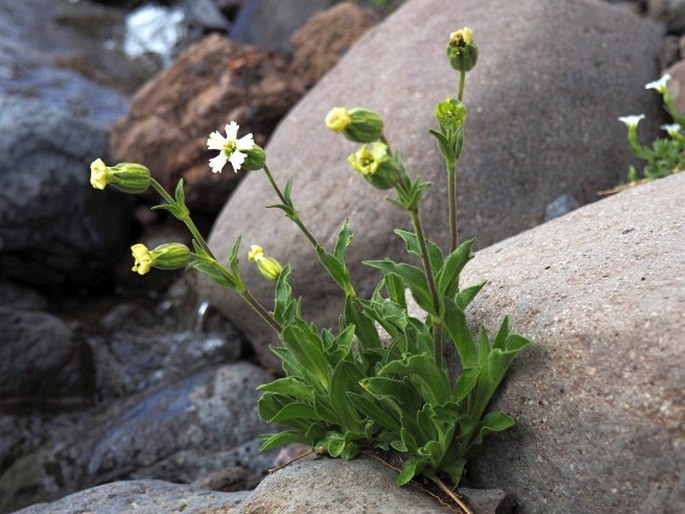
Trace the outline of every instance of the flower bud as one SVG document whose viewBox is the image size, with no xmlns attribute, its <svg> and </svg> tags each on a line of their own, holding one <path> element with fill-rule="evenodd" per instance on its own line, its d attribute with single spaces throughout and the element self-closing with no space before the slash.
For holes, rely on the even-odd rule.
<svg viewBox="0 0 685 514">
<path fill-rule="evenodd" d="M 362 108 L 357 108 L 347 109 L 340 107 L 336 107 L 329 112 L 326 118 L 326 124 L 329 129 L 341 133 L 348 139 L 355 142 L 366 143 L 376 142 L 382 138 L 383 130 L 383 121 L 377 113 L 368 109 Z"/>
<path fill-rule="evenodd" d="M 97 189 L 103 190 L 109 184 L 118 189 L 124 192 L 134 194 L 141 193 L 147 190 L 150 184 L 150 172 L 148 168 L 140 164 L 134 163 L 120 163 L 112 167 L 108 167 L 100 158 L 91 163 L 91 174 L 90 181 L 92 186 Z"/>
<path fill-rule="evenodd" d="M 135 262 L 132 271 L 136 272 L 141 275 L 148 273 L 152 267 L 160 269 L 169 270 L 179 269 L 185 267 L 190 260 L 190 250 L 186 245 L 179 243 L 168 243 L 157 246 L 155 249 L 150 251 L 145 245 L 139 243 L 132 246 L 131 249 Z"/>
<path fill-rule="evenodd" d="M 242 164 L 242 168 L 251 171 L 262 169 L 264 167 L 266 160 L 266 155 L 262 147 L 255 145 L 251 148 L 243 151 L 246 157 Z"/>
<path fill-rule="evenodd" d="M 435 111 L 435 116 L 443 130 L 451 130 L 459 128 L 465 124 L 466 118 L 466 110 L 464 104 L 458 100 L 453 98 L 447 98 L 437 104 Z"/>
<path fill-rule="evenodd" d="M 466 27 L 451 33 L 447 48 L 447 54 L 451 67 L 458 71 L 468 72 L 475 66 L 478 58 L 478 48 L 472 37 L 473 31 L 467 27 Z"/>
<path fill-rule="evenodd" d="M 384 143 L 378 142 L 362 145 L 358 151 L 348 157 L 348 161 L 352 168 L 362 174 L 366 180 L 374 186 L 380 189 L 388 189 L 397 184 L 400 178 L 400 169 L 398 164 L 395 159 L 388 154 L 388 147 Z"/>
<path fill-rule="evenodd" d="M 274 281 L 278 278 L 283 270 L 283 268 L 277 260 L 271 257 L 266 256 L 262 247 L 257 245 L 251 245 L 251 249 L 248 255 L 248 260 L 256 263 L 258 270 L 268 279 Z"/>
</svg>

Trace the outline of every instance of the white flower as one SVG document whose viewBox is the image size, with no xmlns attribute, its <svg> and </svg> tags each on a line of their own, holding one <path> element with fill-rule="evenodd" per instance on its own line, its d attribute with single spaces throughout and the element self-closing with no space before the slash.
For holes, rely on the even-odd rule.
<svg viewBox="0 0 685 514">
<path fill-rule="evenodd" d="M 661 129 L 667 132 L 670 137 L 674 137 L 680 133 L 681 127 L 678 123 L 674 123 L 670 124 L 665 124 L 660 126 Z"/>
<path fill-rule="evenodd" d="M 230 162 L 235 172 L 239 170 L 246 158 L 245 150 L 250 150 L 255 144 L 251 133 L 246 135 L 239 139 L 237 137 L 239 126 L 235 121 L 231 121 L 226 127 L 225 125 L 226 137 L 222 136 L 218 131 L 213 132 L 208 136 L 207 145 L 210 150 L 217 150 L 221 153 L 209 161 L 210 167 L 214 173 L 221 172 L 227 162 Z"/>
<path fill-rule="evenodd" d="M 660 79 L 649 83 L 645 85 L 645 89 L 653 89 L 657 90 L 661 95 L 666 91 L 667 83 L 671 78 L 670 74 L 666 73 L 668 74 L 663 75 Z"/>
<path fill-rule="evenodd" d="M 619 121 L 624 123 L 627 127 L 632 128 L 636 127 L 641 120 L 645 118 L 644 113 L 639 115 L 633 115 L 621 117 L 618 118 Z"/>
</svg>

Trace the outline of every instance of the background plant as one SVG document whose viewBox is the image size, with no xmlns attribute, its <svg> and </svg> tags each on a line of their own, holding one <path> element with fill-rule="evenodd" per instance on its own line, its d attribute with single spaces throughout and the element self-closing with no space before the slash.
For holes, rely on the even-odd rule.
<svg viewBox="0 0 685 514">
<path fill-rule="evenodd" d="M 353 237 L 349 221 L 342 223 L 333 248 L 325 248 L 307 228 L 292 199 L 293 180 L 289 178 L 282 187 L 276 182 L 266 162 L 266 155 L 249 134 L 238 139 L 238 125 L 233 122 L 225 126 L 226 136 L 214 131 L 207 140 L 208 148 L 220 152 L 209 161 L 213 172 L 220 172 L 229 161 L 234 169 L 263 170 L 279 201 L 267 207 L 279 209 L 297 225 L 312 247 L 314 254 L 346 299 L 336 329 L 317 327 L 303 316 L 300 299 L 293 296 L 290 280 L 293 271 L 290 265 L 283 266 L 259 245 L 252 245 L 248 257 L 266 278 L 275 281 L 274 303 L 271 311 L 256 301 L 240 274 L 238 264 L 241 242 L 238 238 L 226 263 L 219 262 L 193 223 L 185 203 L 182 180 L 171 197 L 141 164 L 123 163 L 110 168 L 98 159 L 91 167 L 91 183 L 100 190 L 109 184 L 129 193 L 143 192 L 150 184 L 160 195 L 163 203 L 153 208 L 166 210 L 186 225 L 193 237 L 192 249 L 174 242 L 149 250 L 141 244 L 133 245 L 134 271 L 144 275 L 151 268 L 174 269 L 184 267 L 198 270 L 242 297 L 275 331 L 282 345 L 271 348 L 282 363 L 285 376 L 260 387 L 259 414 L 264 420 L 286 427 L 278 432 L 264 435 L 263 450 L 297 442 L 309 445 L 318 453 L 350 460 L 365 449 L 392 450 L 400 455 L 403 464 L 396 483 L 403 485 L 419 474 L 433 480 L 449 492 L 441 477 L 447 477 L 454 487 L 460 482 L 467 460 L 489 434 L 511 428 L 513 420 L 501 411 L 485 413 L 513 358 L 531 343 L 526 337 L 510 333 L 507 317 L 493 338 L 482 328 L 474 340 L 464 313 L 485 282 L 462 288 L 459 275 L 472 256 L 473 239 L 458 243 L 456 192 L 457 166 L 462 152 L 467 113 L 463 101 L 466 75 L 477 63 L 478 49 L 470 29 L 464 28 L 451 34 L 447 47 L 448 61 L 458 74 L 457 98 L 449 97 L 438 103 L 435 112 L 438 127 L 431 131 L 444 158 L 448 183 L 450 246 L 446 251 L 425 236 L 420 214 L 421 199 L 432 184 L 408 173 L 398 152 L 383 134 L 384 123 L 378 114 L 366 108 L 333 108 L 325 119 L 328 128 L 361 145 L 347 161 L 371 186 L 391 193 L 387 200 L 406 212 L 412 223 L 413 231 L 396 230 L 412 262 L 397 262 L 387 259 L 364 262 L 381 273 L 381 278 L 370 298 L 358 297 L 344 255 Z M 452 345 L 458 357 L 456 378 L 451 377 L 444 356 L 444 344 Z M 419 318 L 409 315 L 407 304 L 407 291 L 426 315 Z"/>
<path fill-rule="evenodd" d="M 628 130 L 627 135 L 629 146 L 635 155 L 646 162 L 640 172 L 633 166 L 629 167 L 628 182 L 634 183 L 641 179 L 651 180 L 664 177 L 685 169 L 685 138 L 682 133 L 685 128 L 685 117 L 681 115 L 675 106 L 667 86 L 671 76 L 667 74 L 660 79 L 647 84 L 645 89 L 654 89 L 661 95 L 664 107 L 675 123 L 662 125 L 661 129 L 667 132 L 668 138 L 658 138 L 652 143 L 651 147 L 640 144 L 637 135 L 637 128 L 640 121 L 644 119 L 644 115 L 633 115 L 618 118 L 626 125 Z"/>
</svg>

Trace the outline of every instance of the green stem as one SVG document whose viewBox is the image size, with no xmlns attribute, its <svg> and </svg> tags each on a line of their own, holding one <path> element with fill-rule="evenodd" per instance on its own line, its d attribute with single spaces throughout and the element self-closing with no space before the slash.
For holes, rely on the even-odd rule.
<svg viewBox="0 0 685 514">
<path fill-rule="evenodd" d="M 258 315 L 276 331 L 279 336 L 282 330 L 282 326 L 276 321 L 268 310 L 262 306 L 257 299 L 253 297 L 249 290 L 246 289 L 238 294 L 249 304 Z"/>
<path fill-rule="evenodd" d="M 447 165 L 448 188 L 449 204 L 449 216 L 450 238 L 450 253 L 454 251 L 458 245 L 457 222 L 457 208 L 456 185 L 456 170 L 457 164 L 456 162 L 452 165 Z"/>
<path fill-rule="evenodd" d="M 434 274 L 428 253 L 427 245 L 418 211 L 411 210 L 410 214 L 414 227 L 419 245 L 423 265 L 434 309 L 437 314 L 441 311 L 441 305 Z M 433 319 L 433 328 L 434 350 L 435 360 L 439 365 L 442 361 L 442 351 L 441 324 L 439 320 Z"/>
<path fill-rule="evenodd" d="M 322 246 L 304 224 L 301 220 L 298 213 L 294 207 L 291 201 L 284 196 L 281 190 L 275 181 L 266 163 L 263 168 L 270 183 L 282 203 L 287 206 L 290 207 L 292 214 L 288 216 L 300 229 L 315 248 Z"/>
<path fill-rule="evenodd" d="M 153 178 L 151 178 L 151 185 L 158 193 L 167 204 L 183 209 L 176 217 L 185 224 L 193 237 L 201 247 L 210 257 L 215 258 L 204 238 L 190 217 L 190 216 L 185 205 L 178 205 L 176 201 L 169 195 L 160 183 Z"/>
<path fill-rule="evenodd" d="M 460 71 L 459 81 L 458 100 L 462 101 L 464 90 L 465 81 L 466 73 L 465 71 Z"/>
</svg>

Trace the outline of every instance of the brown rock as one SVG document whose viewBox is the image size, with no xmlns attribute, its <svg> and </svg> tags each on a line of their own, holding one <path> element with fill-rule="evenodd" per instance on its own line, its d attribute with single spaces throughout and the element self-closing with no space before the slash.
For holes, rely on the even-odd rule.
<svg viewBox="0 0 685 514">
<path fill-rule="evenodd" d="M 668 89 L 672 96 L 676 108 L 681 114 L 685 113 L 685 61 L 679 61 L 668 69 L 667 73 L 671 75 L 671 79 L 668 83 Z"/>
<path fill-rule="evenodd" d="M 295 33 L 292 38 L 293 59 L 292 66 L 293 71 L 309 84 L 313 84 L 329 71 L 355 42 L 370 28 L 378 23 L 379 17 L 375 12 L 369 9 L 365 9 L 350 1 L 346 1 L 311 17 L 307 24 Z"/>
<path fill-rule="evenodd" d="M 114 161 L 130 161 L 143 163 L 150 168 L 154 176 L 169 190 L 174 187 L 181 176 L 186 182 L 186 198 L 189 208 L 195 212 L 214 213 L 220 208 L 243 174 L 234 174 L 229 167 L 221 174 L 211 174 L 207 161 L 213 154 L 207 150 L 206 139 L 211 131 L 220 130 L 232 119 L 241 124 L 241 133 L 253 132 L 257 144 L 265 144 L 276 124 L 305 91 L 300 81 L 288 76 L 288 66 L 285 60 L 264 50 L 238 45 L 219 35 L 212 35 L 189 47 L 170 68 L 148 83 L 134 96 L 128 115 L 117 122 L 112 130 L 111 151 Z"/>
</svg>

